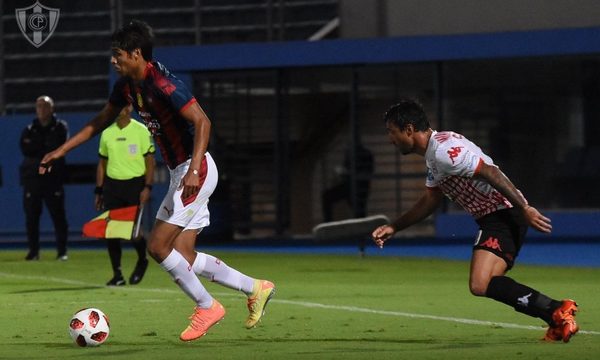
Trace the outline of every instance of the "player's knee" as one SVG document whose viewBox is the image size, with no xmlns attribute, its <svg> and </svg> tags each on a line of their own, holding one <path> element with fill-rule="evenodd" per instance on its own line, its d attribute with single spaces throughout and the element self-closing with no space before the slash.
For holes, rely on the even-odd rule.
<svg viewBox="0 0 600 360">
<path fill-rule="evenodd" d="M 159 253 L 155 247 L 150 244 L 148 244 L 147 249 L 149 255 L 158 262 L 159 260 Z"/>
<path fill-rule="evenodd" d="M 485 296 L 487 291 L 488 283 L 490 281 L 475 280 L 471 280 L 469 286 L 470 291 L 472 295 L 477 296 Z"/>
<path fill-rule="evenodd" d="M 152 241 L 152 238 L 147 244 L 147 250 L 149 255 L 159 263 L 163 261 L 169 254 L 168 250 L 164 245 L 157 241 Z"/>
</svg>

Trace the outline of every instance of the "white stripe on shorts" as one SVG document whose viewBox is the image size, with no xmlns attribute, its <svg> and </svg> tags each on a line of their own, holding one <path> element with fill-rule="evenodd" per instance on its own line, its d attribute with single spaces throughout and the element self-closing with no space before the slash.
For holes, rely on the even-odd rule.
<svg viewBox="0 0 600 360">
<path fill-rule="evenodd" d="M 179 189 L 178 188 L 184 175 L 187 173 L 191 160 L 188 160 L 170 171 L 170 183 L 168 191 L 163 200 L 157 213 L 156 218 L 165 222 L 182 227 L 186 230 L 195 229 L 199 231 L 210 224 L 210 214 L 208 208 L 209 197 L 213 192 L 218 182 L 218 171 L 214 161 L 207 151 L 205 157 L 207 173 L 198 195 L 194 201 L 186 206 L 184 206 L 181 198 L 183 188 Z"/>
</svg>

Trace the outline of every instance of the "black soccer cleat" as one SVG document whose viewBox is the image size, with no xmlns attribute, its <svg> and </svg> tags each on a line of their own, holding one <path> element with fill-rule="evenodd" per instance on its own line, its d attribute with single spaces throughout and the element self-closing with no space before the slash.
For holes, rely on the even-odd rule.
<svg viewBox="0 0 600 360">
<path fill-rule="evenodd" d="M 40 259 L 39 253 L 36 253 L 30 252 L 26 255 L 25 260 L 28 261 L 36 261 Z"/>
<path fill-rule="evenodd" d="M 115 275 L 115 276 L 105 284 L 108 286 L 122 286 L 126 285 L 125 279 L 124 279 L 122 275 Z"/>
<path fill-rule="evenodd" d="M 140 259 L 137 263 L 135 268 L 129 279 L 130 284 L 133 285 L 137 284 L 141 282 L 145 274 L 146 270 L 148 266 L 148 260 L 146 259 Z"/>
</svg>

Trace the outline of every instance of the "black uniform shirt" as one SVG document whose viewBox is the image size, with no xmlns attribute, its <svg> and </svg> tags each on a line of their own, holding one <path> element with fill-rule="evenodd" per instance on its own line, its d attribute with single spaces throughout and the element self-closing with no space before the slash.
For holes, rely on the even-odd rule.
<svg viewBox="0 0 600 360">
<path fill-rule="evenodd" d="M 49 124 L 43 127 L 37 118 L 22 131 L 20 142 L 20 147 L 24 157 L 20 170 L 21 184 L 23 184 L 41 179 L 38 173 L 38 168 L 41 160 L 45 154 L 56 149 L 66 141 L 68 137 L 68 127 L 66 121 L 58 119 L 53 114 Z M 62 158 L 52 163 L 52 170 L 44 176 L 45 181 L 55 181 L 63 184 L 65 177 L 65 160 Z"/>
</svg>

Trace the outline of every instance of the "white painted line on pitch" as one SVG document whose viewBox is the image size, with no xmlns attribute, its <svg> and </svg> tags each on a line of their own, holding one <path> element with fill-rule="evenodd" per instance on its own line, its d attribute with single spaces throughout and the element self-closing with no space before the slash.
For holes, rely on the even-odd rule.
<svg viewBox="0 0 600 360">
<path fill-rule="evenodd" d="M 270 303 L 276 303 L 306 307 L 311 308 L 315 308 L 382 315 L 424 319 L 443 321 L 484 326 L 495 326 L 507 328 L 530 330 L 543 330 L 541 326 L 520 325 L 518 324 L 498 322 L 461 318 L 412 313 L 393 311 L 379 310 L 350 306 L 330 305 L 318 303 L 277 299 L 272 299 Z M 12 278 L 48 281 L 66 284 L 101 288 L 106 289 L 124 291 L 136 291 L 162 293 L 181 293 L 181 291 L 173 289 L 151 288 L 147 288 L 124 286 L 107 288 L 106 286 L 79 281 L 60 278 L 37 276 L 19 275 L 0 272 L 0 276 Z M 216 295 L 227 297 L 239 297 L 242 295 L 235 293 L 225 293 L 215 292 Z M 600 335 L 600 331 L 592 331 L 580 330 L 577 334 Z"/>
<path fill-rule="evenodd" d="M 471 319 L 421 314 L 410 313 L 394 311 L 377 310 L 350 306 L 329 305 L 316 303 L 274 299 L 270 302 L 276 302 L 285 304 L 296 305 L 307 307 L 346 311 L 393 316 L 414 318 L 434 320 L 453 322 L 475 325 L 492 326 L 496 326 L 506 328 L 533 330 L 540 330 L 545 328 L 538 326 L 533 326 L 499 322 L 487 321 Z M 600 335 L 600 332 L 596 331 L 587 331 L 581 330 L 578 334 L 583 334 Z"/>
</svg>

